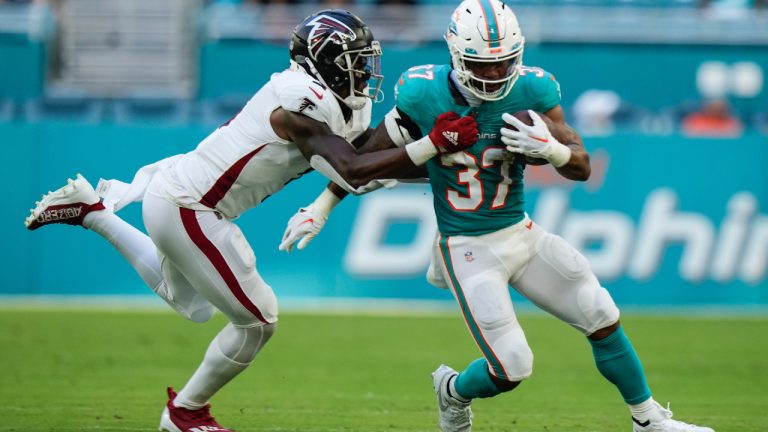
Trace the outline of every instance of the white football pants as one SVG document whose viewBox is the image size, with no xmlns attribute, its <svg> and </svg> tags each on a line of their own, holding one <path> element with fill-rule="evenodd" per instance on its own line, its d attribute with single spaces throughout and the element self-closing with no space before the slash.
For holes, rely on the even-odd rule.
<svg viewBox="0 0 768 432">
<path fill-rule="evenodd" d="M 143 214 L 144 224 L 157 249 L 163 275 L 168 291 L 169 302 L 174 302 L 174 298 L 184 299 L 173 306 L 178 310 L 192 303 L 196 309 L 200 307 L 201 297 L 226 315 L 235 327 L 248 327 L 274 323 L 277 319 L 277 302 L 272 289 L 257 272 L 255 254 L 237 225 L 213 211 L 199 211 L 178 207 L 159 196 L 150 186 L 143 199 Z"/>
<path fill-rule="evenodd" d="M 533 355 L 515 315 L 509 291 L 509 285 L 539 307 L 587 335 L 616 322 L 619 318 L 619 312 L 608 291 L 601 286 L 591 270 L 585 257 L 563 239 L 545 231 L 526 217 L 523 221 L 502 230 L 479 236 L 459 236 L 437 237 L 427 278 L 435 286 L 451 289 L 457 301 L 470 332 L 491 367 L 491 373 L 502 379 L 516 381 L 526 378 L 532 373 Z"/>
</svg>

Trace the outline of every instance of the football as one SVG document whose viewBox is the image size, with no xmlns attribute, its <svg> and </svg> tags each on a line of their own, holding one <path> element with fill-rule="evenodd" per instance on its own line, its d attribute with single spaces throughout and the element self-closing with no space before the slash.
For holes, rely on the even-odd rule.
<svg viewBox="0 0 768 432">
<path fill-rule="evenodd" d="M 546 125 L 547 127 L 555 138 L 562 143 L 567 141 L 567 135 L 563 127 L 555 123 L 548 117 L 540 112 L 536 112 Z M 522 110 L 511 114 L 526 125 L 533 125 L 533 120 L 527 110 Z M 526 163 L 530 165 L 543 165 L 549 163 L 546 160 L 538 158 L 534 158 L 526 156 Z M 505 123 L 504 127 L 515 130 L 518 130 L 513 126 Z"/>
</svg>

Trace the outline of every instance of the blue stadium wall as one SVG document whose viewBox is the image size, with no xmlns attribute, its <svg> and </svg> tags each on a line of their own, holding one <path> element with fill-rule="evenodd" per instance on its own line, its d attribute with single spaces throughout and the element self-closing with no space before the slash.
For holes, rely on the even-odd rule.
<svg viewBox="0 0 768 432">
<path fill-rule="evenodd" d="M 585 184 L 564 182 L 548 168 L 532 169 L 527 173 L 527 209 L 539 224 L 565 237 L 586 253 L 599 277 L 621 305 L 763 308 L 768 305 L 768 173 L 768 139 L 752 131 L 739 139 L 689 139 L 679 135 L 651 136 L 621 133 L 587 140 L 593 163 L 593 178 Z M 0 287 L 0 295 L 140 295 L 150 293 L 127 263 L 103 239 L 78 227 L 52 226 L 30 234 L 21 223 L 40 193 L 59 186 L 65 178 L 81 172 L 94 183 L 101 177 L 129 180 L 138 167 L 169 155 L 188 151 L 211 130 L 211 125 L 89 124 L 48 120 L 27 124 L 17 119 L 0 123 L 6 184 L 0 224 L 5 240 L 0 256 L 4 280 Z M 449 299 L 449 293 L 429 286 L 424 279 L 434 231 L 430 191 L 423 186 L 407 186 L 346 200 L 335 210 L 322 234 L 304 251 L 288 255 L 277 251 L 285 223 L 298 207 L 311 201 L 326 182 L 314 172 L 295 182 L 238 221 L 255 250 L 259 270 L 281 298 L 342 297 Z M 731 63 L 746 60 L 768 65 L 768 51 L 757 47 L 655 47 L 544 45 L 527 49 L 527 63 L 552 70 L 562 83 L 566 105 L 587 88 L 616 88 L 628 101 L 653 109 L 696 98 L 695 69 L 706 59 Z M 232 93 L 249 93 L 287 62 L 286 47 L 246 41 L 226 41 L 202 46 L 199 97 L 209 99 Z M 12 82 L 16 93 L 0 88 L 0 92 L 19 99 L 37 96 L 41 92 L 42 47 L 36 44 L 31 53 L 15 47 L 2 58 L 17 60 L 28 72 L 0 68 L 0 84 Z M 379 120 L 391 100 L 391 88 L 399 72 L 412 65 L 446 60 L 442 42 L 413 48 L 387 49 L 384 59 L 388 98 L 373 116 Z M 140 227 L 140 207 L 134 204 L 120 213 Z M 766 107 L 766 90 L 757 98 L 746 102 Z"/>
<path fill-rule="evenodd" d="M 587 254 L 597 274 L 622 305 L 678 305 L 758 307 L 768 305 L 768 218 L 766 214 L 768 150 L 764 136 L 748 135 L 738 140 L 691 140 L 678 136 L 654 137 L 622 134 L 588 140 L 594 174 L 589 182 L 580 184 L 564 182 L 547 167 L 528 170 L 528 211 L 537 222 L 569 240 Z M 53 226 L 28 233 L 21 222 L 40 193 L 59 186 L 66 177 L 81 172 L 94 183 L 101 177 L 129 180 L 138 167 L 166 156 L 187 151 L 208 132 L 204 127 L 92 126 L 48 122 L 40 124 L 0 124 L 5 156 L 4 210 L 0 218 L 5 240 L 0 257 L 4 278 L 0 294 L 145 294 L 149 291 L 113 248 L 98 236 L 79 227 Z M 256 252 L 258 269 L 281 297 L 346 297 L 449 298 L 446 292 L 429 286 L 424 278 L 435 228 L 430 191 L 423 186 L 408 186 L 347 199 L 334 211 L 323 233 L 304 251 L 285 254 L 277 251 L 285 223 L 298 207 L 309 202 L 326 183 L 320 175 L 310 173 L 238 220 Z M 132 205 L 121 213 L 131 222 L 140 224 L 140 205 Z"/>
</svg>

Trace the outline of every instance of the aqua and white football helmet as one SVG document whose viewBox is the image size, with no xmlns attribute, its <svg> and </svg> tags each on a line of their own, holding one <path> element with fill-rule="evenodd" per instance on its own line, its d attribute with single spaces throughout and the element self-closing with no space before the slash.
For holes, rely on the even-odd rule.
<svg viewBox="0 0 768 432">
<path fill-rule="evenodd" d="M 524 40 L 516 16 L 508 6 L 499 0 L 465 0 L 454 11 L 445 38 L 447 42 L 458 82 L 476 97 L 488 101 L 500 100 L 509 94 L 519 74 L 518 68 L 521 64 L 524 46 Z M 467 63 L 489 63 L 509 61 L 505 76 L 499 79 L 489 79 L 477 76 L 472 71 Z"/>
</svg>

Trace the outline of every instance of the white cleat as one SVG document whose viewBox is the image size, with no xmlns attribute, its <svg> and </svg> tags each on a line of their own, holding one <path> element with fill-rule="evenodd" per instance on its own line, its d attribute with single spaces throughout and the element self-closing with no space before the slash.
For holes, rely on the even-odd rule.
<svg viewBox="0 0 768 432">
<path fill-rule="evenodd" d="M 715 432 L 712 428 L 688 424 L 671 418 L 673 414 L 668 408 L 663 408 L 660 404 L 656 403 L 656 410 L 653 414 L 643 421 L 632 416 L 633 424 L 633 432 Z"/>
<path fill-rule="evenodd" d="M 94 189 L 86 179 L 78 173 L 75 180 L 68 179 L 67 185 L 43 196 L 41 200 L 35 203 L 35 208 L 31 209 L 29 214 L 24 223 L 28 230 L 34 230 L 48 224 L 59 223 L 74 225 L 82 225 L 83 218 L 92 211 L 103 210 L 104 207 Z"/>
<path fill-rule="evenodd" d="M 437 397 L 439 412 L 439 427 L 442 432 L 470 432 L 472 424 L 472 412 L 470 406 L 470 402 L 463 402 L 451 396 L 449 390 L 450 381 L 458 375 L 456 371 L 445 365 L 441 365 L 432 373 L 434 389 Z"/>
</svg>

